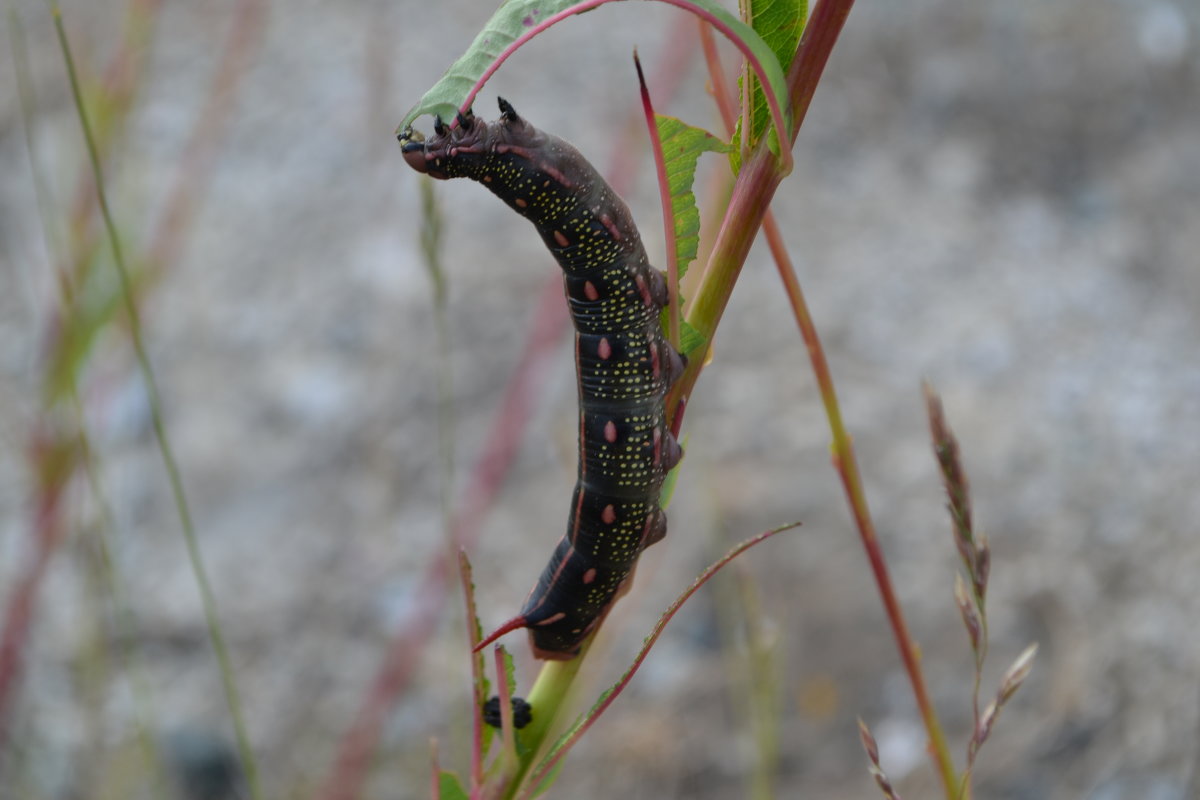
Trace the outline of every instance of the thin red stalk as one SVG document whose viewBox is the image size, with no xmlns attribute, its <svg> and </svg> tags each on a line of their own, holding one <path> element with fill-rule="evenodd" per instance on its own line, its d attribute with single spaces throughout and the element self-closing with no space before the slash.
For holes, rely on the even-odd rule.
<svg viewBox="0 0 1200 800">
<path fill-rule="evenodd" d="M 844 430 L 830 372 L 818 336 L 773 218 L 768 216 L 764 221 L 765 231 L 791 301 L 819 383 L 835 443 L 836 463 L 902 659 L 930 740 L 932 759 L 941 779 L 946 796 L 953 797 L 958 780 L 945 738 L 928 692 L 918 658 L 918 647 L 912 639 L 893 587 L 869 511 L 851 440 Z M 797 55 L 789 72 L 794 126 L 793 141 L 806 115 L 828 56 L 853 4 L 853 0 L 820 0 L 805 29 Z"/>
<path fill-rule="evenodd" d="M 868 508 L 851 441 L 843 425 L 829 366 L 776 222 L 768 208 L 763 215 L 763 230 L 789 297 L 819 385 L 834 440 L 836 468 L 840 476 L 907 673 L 932 746 L 931 754 L 949 797 L 957 781 L 952 761 L 917 658 L 917 647 L 910 634 L 891 581 Z M 825 0 L 818 5 L 802 37 L 798 53 L 789 74 L 795 126 L 793 140 L 805 116 L 824 65 L 854 0 Z M 727 129 L 732 130 L 732 102 L 711 36 L 702 39 L 718 105 Z"/>
<path fill-rule="evenodd" d="M 577 727 L 572 730 L 569 737 L 555 748 L 533 773 L 525 785 L 528 789 L 519 797 L 527 799 L 557 764 L 616 699 L 634 676 L 671 619 L 691 596 L 720 570 L 743 552 L 778 533 L 796 527 L 798 522 L 761 533 L 739 543 L 717 561 L 709 566 L 668 608 L 659 619 L 650 633 L 645 639 L 639 652 L 622 677 L 605 694 L 603 700 L 596 704 Z"/>
<path fill-rule="evenodd" d="M 639 84 L 643 110 L 656 168 L 660 195 L 666 255 L 669 296 L 668 312 L 669 328 L 668 333 L 671 344 L 678 351 L 680 344 L 680 330 L 678 304 L 679 292 L 679 275 L 675 232 L 669 182 L 662 145 L 651 100 L 640 61 L 635 50 L 634 59 Z"/>
<path fill-rule="evenodd" d="M 949 797 L 957 780 L 945 738 L 927 689 L 917 655 L 918 649 L 912 638 L 894 589 L 869 511 L 851 440 L 844 427 L 831 374 L 820 340 L 775 219 L 768 210 L 763 219 L 763 230 L 807 348 L 815 377 L 818 382 L 830 427 L 834 437 L 835 465 L 841 479 L 890 624 L 932 746 L 931 755 Z M 803 36 L 799 53 L 789 77 L 797 76 L 793 93 L 797 127 L 803 120 L 820 75 L 811 65 L 822 63 L 818 51 L 824 46 L 831 48 L 838 30 L 845 20 L 853 1 L 840 3 L 827 0 L 819 4 Z"/>
</svg>

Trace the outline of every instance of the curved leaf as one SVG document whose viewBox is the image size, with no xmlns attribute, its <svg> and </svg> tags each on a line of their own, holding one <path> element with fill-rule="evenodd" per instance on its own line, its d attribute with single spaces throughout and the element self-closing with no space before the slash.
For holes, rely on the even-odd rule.
<svg viewBox="0 0 1200 800">
<path fill-rule="evenodd" d="M 508 0 L 495 13 L 462 56 L 452 64 L 445 74 L 404 117 L 397 129 L 402 132 L 418 117 L 425 114 L 435 114 L 452 121 L 457 110 L 469 106 L 479 90 L 501 64 L 524 43 L 562 19 L 591 10 L 614 0 Z M 771 48 L 755 31 L 713 0 L 658 0 L 691 12 L 712 24 L 739 48 L 768 90 L 766 96 L 773 120 L 781 135 L 787 131 L 788 117 L 783 102 L 787 95 L 783 68 Z"/>
</svg>

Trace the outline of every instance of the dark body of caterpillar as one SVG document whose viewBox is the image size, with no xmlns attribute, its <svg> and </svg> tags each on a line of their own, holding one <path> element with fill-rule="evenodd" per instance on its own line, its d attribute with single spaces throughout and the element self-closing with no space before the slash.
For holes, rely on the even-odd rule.
<svg viewBox="0 0 1200 800">
<path fill-rule="evenodd" d="M 651 267 L 627 206 L 574 147 L 559 138 L 537 130 L 500 99 L 501 117 L 492 123 L 462 113 L 454 130 L 436 120 L 434 137 L 425 142 L 409 130 L 400 135 L 404 157 L 413 169 L 439 179 L 463 177 L 481 182 L 534 225 L 563 270 L 565 290 L 574 324 L 579 403 L 579 468 L 566 531 L 519 615 L 486 640 L 517 627 L 529 627 L 533 651 L 538 658 L 566 660 L 578 654 L 581 643 L 608 611 L 643 550 L 666 535 L 666 517 L 658 502 L 664 476 L 680 459 L 681 451 L 664 418 L 666 391 L 683 370 L 682 359 L 664 338 L 659 323 L 660 310 L 668 303 L 663 273 Z"/>
</svg>

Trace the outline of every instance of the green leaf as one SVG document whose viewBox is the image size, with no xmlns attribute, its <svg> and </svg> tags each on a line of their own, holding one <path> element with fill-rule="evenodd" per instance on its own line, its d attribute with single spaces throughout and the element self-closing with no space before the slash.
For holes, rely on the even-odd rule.
<svg viewBox="0 0 1200 800">
<path fill-rule="evenodd" d="M 676 254 L 680 280 L 684 277 L 691 262 L 696 258 L 699 239 L 700 217 L 696 204 L 693 187 L 699 156 L 706 152 L 728 152 L 729 144 L 700 128 L 691 126 L 674 117 L 656 114 L 655 116 L 665 162 L 675 235 Z"/>
<path fill-rule="evenodd" d="M 462 786 L 458 778 L 454 773 L 442 769 L 439 774 L 439 800 L 468 800 L 468 795 Z"/>
<path fill-rule="evenodd" d="M 403 132 L 418 116 L 435 113 L 448 121 L 500 64 L 526 40 L 538 34 L 562 17 L 590 11 L 609 0 L 507 0 L 492 16 L 464 54 L 455 61 L 443 76 L 404 117 L 397 129 Z M 779 99 L 782 115 L 787 116 L 786 101 L 787 95 L 784 71 L 769 45 L 750 27 L 713 0 L 673 0 L 673 4 L 722 27 L 722 31 L 744 54 L 747 50 L 759 64 L 774 94 Z"/>
<path fill-rule="evenodd" d="M 767 45 L 785 72 L 790 66 L 795 54 L 805 25 L 807 14 L 807 0 L 747 0 L 749 17 L 752 27 Z M 759 81 L 747 72 L 739 82 L 745 104 L 746 83 L 748 78 L 752 93 L 750 101 L 752 123 L 749 143 L 752 147 L 771 126 L 771 114 Z M 735 148 L 731 156 L 735 173 L 740 169 L 740 152 Z M 735 130 L 734 141 L 738 141 L 741 137 L 743 122 L 739 117 Z"/>
</svg>

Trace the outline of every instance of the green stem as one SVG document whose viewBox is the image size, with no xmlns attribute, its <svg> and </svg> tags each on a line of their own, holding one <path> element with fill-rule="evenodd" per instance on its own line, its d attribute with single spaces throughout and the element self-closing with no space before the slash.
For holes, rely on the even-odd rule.
<svg viewBox="0 0 1200 800">
<path fill-rule="evenodd" d="M 248 784 L 253 798 L 261 800 L 257 769 L 242 716 L 239 696 L 217 613 L 215 596 L 211 588 L 198 545 L 178 466 L 165 430 L 163 419 L 161 398 L 145 346 L 139 314 L 133 294 L 132 284 L 120 240 L 107 197 L 97 145 L 83 100 L 75 65 L 58 4 L 52 1 L 50 5 L 56 32 L 63 55 L 74 101 L 80 121 L 95 182 L 97 198 L 120 282 L 135 354 L 147 393 L 153 427 L 179 515 L 192 568 L 201 596 L 210 636 L 218 660 L 223 683 Z"/>
</svg>

